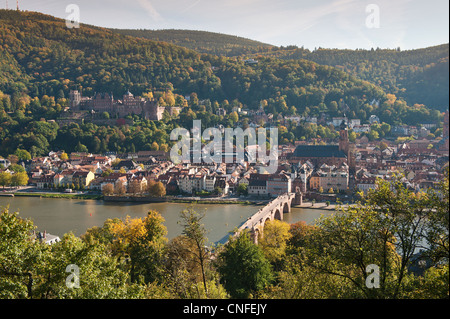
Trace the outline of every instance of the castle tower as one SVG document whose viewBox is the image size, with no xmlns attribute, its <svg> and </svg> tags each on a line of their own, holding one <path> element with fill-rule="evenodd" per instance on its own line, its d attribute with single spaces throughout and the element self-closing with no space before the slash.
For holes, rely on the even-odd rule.
<svg viewBox="0 0 450 319">
<path fill-rule="evenodd" d="M 159 121 L 163 118 L 163 114 L 165 110 L 165 107 L 160 106 L 154 99 L 146 99 L 142 104 L 142 114 L 146 120 L 147 119 L 154 121 Z"/>
<path fill-rule="evenodd" d="M 69 97 L 69 107 L 71 108 L 75 108 L 79 106 L 81 101 L 81 93 L 77 90 L 70 90 Z"/>
</svg>

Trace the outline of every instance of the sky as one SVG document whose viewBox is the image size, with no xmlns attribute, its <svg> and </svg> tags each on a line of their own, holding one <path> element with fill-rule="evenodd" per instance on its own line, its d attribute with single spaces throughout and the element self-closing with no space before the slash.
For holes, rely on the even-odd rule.
<svg viewBox="0 0 450 319">
<path fill-rule="evenodd" d="M 19 0 L 20 10 L 36 11 L 67 19 L 70 13 L 65 12 L 68 4 L 77 4 L 80 12 L 80 22 L 103 27 L 137 29 L 182 29 L 210 31 L 239 36 L 279 46 L 295 45 L 313 50 L 318 47 L 343 49 L 398 48 L 405 50 L 422 48 L 449 42 L 449 2 L 445 0 Z M 0 0 L 0 8 L 5 8 L 7 1 L 10 9 L 16 7 L 16 0 Z"/>
</svg>

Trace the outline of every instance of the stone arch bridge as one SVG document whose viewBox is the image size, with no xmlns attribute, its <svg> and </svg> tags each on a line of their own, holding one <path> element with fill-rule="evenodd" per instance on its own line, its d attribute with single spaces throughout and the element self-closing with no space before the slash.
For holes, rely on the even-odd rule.
<svg viewBox="0 0 450 319">
<path fill-rule="evenodd" d="M 290 213 L 292 205 L 300 205 L 302 202 L 302 195 L 299 193 L 286 193 L 270 201 L 267 205 L 260 209 L 253 216 L 249 217 L 245 223 L 239 227 L 238 231 L 233 235 L 235 236 L 239 235 L 245 229 L 249 230 L 252 236 L 255 243 L 257 243 L 259 237 L 263 235 L 264 226 L 267 221 L 271 221 L 275 219 L 282 221 L 285 213 Z"/>
</svg>

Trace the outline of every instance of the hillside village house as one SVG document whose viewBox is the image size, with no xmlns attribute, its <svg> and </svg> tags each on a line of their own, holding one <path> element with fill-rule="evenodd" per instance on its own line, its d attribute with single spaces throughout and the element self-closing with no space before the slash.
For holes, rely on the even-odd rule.
<svg viewBox="0 0 450 319">
<path fill-rule="evenodd" d="M 132 176 L 128 182 L 128 193 L 136 194 L 143 193 L 147 191 L 147 184 L 148 184 L 147 180 L 144 176 L 140 175 L 138 176 Z"/>
<path fill-rule="evenodd" d="M 270 175 L 266 174 L 258 174 L 254 173 L 256 174 L 250 174 L 248 188 L 248 194 L 251 196 L 263 197 L 267 196 L 268 192 L 267 191 L 267 181 Z"/>
<path fill-rule="evenodd" d="M 6 168 L 10 165 L 11 165 L 11 162 L 9 160 L 2 158 L 0 158 L 0 165 L 4 165 L 2 166 Z"/>
<path fill-rule="evenodd" d="M 208 192 L 212 192 L 215 190 L 216 180 L 216 176 L 214 175 L 210 176 L 205 176 L 204 183 L 204 187 L 203 185 L 204 190 Z"/>
<path fill-rule="evenodd" d="M 45 176 L 42 176 L 38 179 L 36 181 L 36 187 L 39 189 L 45 189 L 51 187 L 52 184 L 53 186 L 53 176 L 49 175 Z"/>
</svg>

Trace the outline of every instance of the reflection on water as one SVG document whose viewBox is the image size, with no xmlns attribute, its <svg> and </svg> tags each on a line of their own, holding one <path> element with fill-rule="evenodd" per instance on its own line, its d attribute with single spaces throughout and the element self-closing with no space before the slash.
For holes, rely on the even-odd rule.
<svg viewBox="0 0 450 319">
<path fill-rule="evenodd" d="M 31 218 L 39 230 L 60 236 L 72 231 L 77 237 L 93 226 L 102 226 L 105 220 L 115 218 L 125 219 L 127 215 L 133 218 L 145 217 L 149 210 L 157 210 L 165 220 L 165 225 L 168 231 L 167 237 L 170 239 L 181 234 L 183 228 L 178 224 L 181 211 L 191 204 L 177 203 L 110 203 L 94 200 L 55 199 L 28 197 L 0 197 L 0 207 L 10 205 L 10 211 L 18 211 L 21 218 Z M 194 206 L 197 211 L 205 213 L 204 224 L 208 232 L 207 236 L 210 242 L 218 242 L 228 237 L 228 233 L 239 226 L 259 209 L 259 206 L 248 205 L 201 204 Z M 293 208 L 291 214 L 284 214 L 284 220 L 291 223 L 303 220 L 310 225 L 322 214 L 326 216 L 332 212 L 313 209 L 307 209 Z"/>
<path fill-rule="evenodd" d="M 300 221 L 304 221 L 308 224 L 314 224 L 321 217 L 328 217 L 332 215 L 335 211 L 317 209 L 305 208 L 297 208 L 293 207 L 290 214 L 284 214 L 283 218 L 285 222 L 292 224 Z"/>
</svg>

